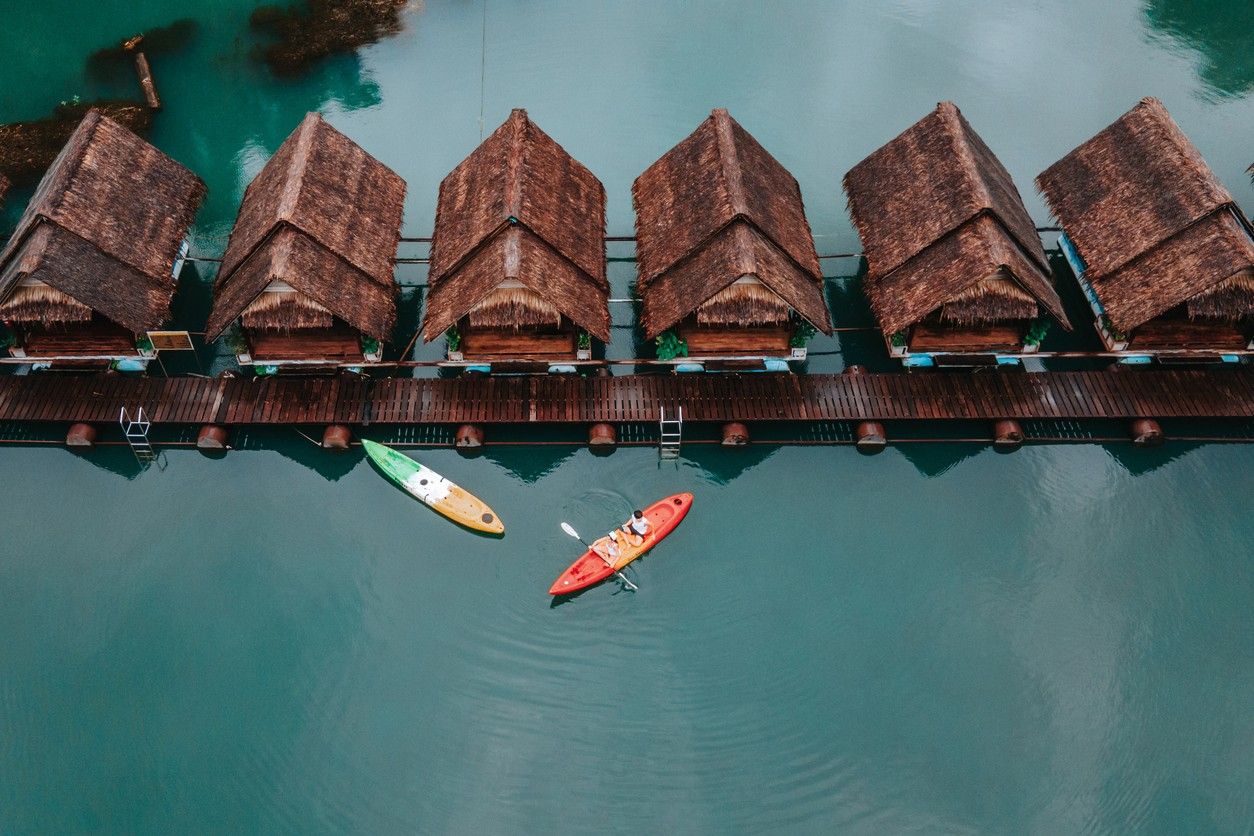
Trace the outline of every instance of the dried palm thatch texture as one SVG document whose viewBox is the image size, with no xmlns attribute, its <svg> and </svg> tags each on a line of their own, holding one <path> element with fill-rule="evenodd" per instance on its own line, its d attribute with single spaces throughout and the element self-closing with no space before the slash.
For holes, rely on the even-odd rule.
<svg viewBox="0 0 1254 836">
<path fill-rule="evenodd" d="M 942 318 L 965 325 L 1035 317 L 1043 307 L 1067 328 L 1071 327 L 1050 278 L 1048 262 L 1036 228 L 1009 173 L 952 102 L 941 102 L 935 110 L 852 168 L 843 178 L 850 211 L 863 243 L 868 264 L 865 289 L 884 333 L 896 333 L 942 308 Z M 1019 288 L 1018 304 L 1007 305 L 1006 282 Z"/>
<path fill-rule="evenodd" d="M 42 283 L 27 285 L 23 284 L 16 287 L 0 306 L 0 321 L 64 325 L 74 323 L 88 322 L 93 318 L 91 309 L 62 292 Z"/>
<path fill-rule="evenodd" d="M 0 300 L 6 300 L 24 278 L 41 282 L 135 333 L 158 327 L 167 318 L 176 283 L 172 270 L 181 244 L 205 195 L 205 186 L 193 173 L 97 110 L 88 113 L 42 179 L 6 248 L 0 254 Z"/>
<path fill-rule="evenodd" d="M 395 323 L 397 290 L 392 264 L 399 241 L 406 184 L 401 178 L 323 120 L 320 115 L 311 112 L 281 146 L 247 189 L 215 284 L 213 305 L 206 328 L 208 339 L 214 339 L 273 282 L 283 282 L 352 327 L 380 341 L 388 339 Z M 290 331 L 309 327 L 311 306 L 291 304 L 269 313 L 266 326 Z"/>
<path fill-rule="evenodd" d="M 831 326 L 816 252 L 798 184 L 791 174 L 723 109 L 717 109 L 692 133 L 650 166 L 633 182 L 633 201 L 636 209 L 637 255 L 642 327 L 650 339 L 679 322 L 741 277 L 752 276 L 815 327 L 830 334 Z M 741 308 L 746 315 L 761 308 L 752 306 Z M 741 320 L 735 325 L 759 324 Z"/>
<path fill-rule="evenodd" d="M 599 180 L 529 119 L 524 109 L 515 109 L 506 121 L 440 183 L 429 275 L 430 288 L 423 323 L 424 340 L 431 342 L 509 280 L 518 282 L 589 334 L 603 341 L 609 341 L 608 284 L 605 273 L 605 191 Z M 513 306 L 521 319 L 509 322 L 498 316 L 495 322 L 519 327 L 548 314 L 538 305 Z"/>
<path fill-rule="evenodd" d="M 530 327 L 560 327 L 562 315 L 560 310 L 534 291 L 524 287 L 499 287 L 482 299 L 468 314 L 471 327 L 504 329 Z"/>
<path fill-rule="evenodd" d="M 264 292 L 255 298 L 245 309 L 240 317 L 241 324 L 246 328 L 277 330 L 306 329 L 330 329 L 333 325 L 333 314 L 323 306 L 301 293 L 294 291 Z"/>
<path fill-rule="evenodd" d="M 1037 184 L 1086 265 L 1086 277 L 1116 329 L 1128 333 L 1145 322 L 1220 285 L 1254 265 L 1254 247 L 1247 219 L 1158 99 L 1147 98 L 1037 177 Z M 1249 308 L 1234 304 L 1223 318 L 1233 320 L 1249 314 Z M 1221 298 L 1237 303 L 1240 296 L 1216 296 L 1205 308 L 1217 315 Z"/>
<path fill-rule="evenodd" d="M 780 297 L 759 282 L 737 281 L 717 293 L 697 308 L 696 319 L 699 325 L 734 326 L 747 322 L 777 325 L 787 324 L 791 311 Z"/>
<path fill-rule="evenodd" d="M 5 197 L 11 185 L 9 179 L 3 175 L 0 175 L 0 207 L 2 207 L 4 202 Z"/>
</svg>

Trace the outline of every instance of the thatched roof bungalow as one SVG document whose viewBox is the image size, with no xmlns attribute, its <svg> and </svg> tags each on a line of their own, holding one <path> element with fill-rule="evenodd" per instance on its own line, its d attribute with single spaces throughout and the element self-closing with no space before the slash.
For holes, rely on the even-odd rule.
<svg viewBox="0 0 1254 836">
<path fill-rule="evenodd" d="M 207 189 L 196 175 L 124 127 L 94 110 L 85 116 L 43 178 L 0 257 L 0 319 L 10 331 L 11 353 L 41 360 L 107 360 L 139 357 L 136 339 L 168 320 L 187 233 Z"/>
<path fill-rule="evenodd" d="M 941 102 L 935 110 L 852 168 L 843 179 L 849 207 L 864 246 L 867 267 L 865 288 L 873 310 L 894 354 L 1016 353 L 1034 348 L 1041 329 L 1032 325 L 1046 315 L 1071 328 L 1052 283 L 1048 261 L 1039 236 L 1011 176 L 953 103 Z"/>
<path fill-rule="evenodd" d="M 605 191 L 599 180 L 529 119 L 525 110 L 518 109 L 446 177 L 440 185 L 429 273 L 429 294 L 422 328 L 426 342 L 450 332 L 450 358 L 472 361 L 563 361 L 590 358 L 590 339 L 581 339 L 581 332 L 606 343 L 610 335 L 605 248 Z"/>
<path fill-rule="evenodd" d="M 206 328 L 208 339 L 214 339 L 238 321 L 241 361 L 268 365 L 358 363 L 380 359 L 381 346 L 391 335 L 396 319 L 397 288 L 392 267 L 400 236 L 406 187 L 404 180 L 318 116 L 311 112 L 283 143 L 246 190 L 214 287 L 214 300 Z"/>
<path fill-rule="evenodd" d="M 1159 100 L 1149 97 L 1041 174 L 1036 181 L 1065 232 L 1061 244 L 1093 308 L 1099 332 L 1109 348 L 1171 353 L 1244 348 L 1249 344 L 1254 303 L 1254 241 L 1249 221 Z"/>
<path fill-rule="evenodd" d="M 798 184 L 791 174 L 723 109 L 716 109 L 695 131 L 650 166 L 635 180 L 632 189 L 636 212 L 638 291 L 642 304 L 640 318 L 645 337 L 651 340 L 668 331 L 685 341 L 691 357 L 788 357 L 792 338 L 804 321 L 827 334 L 832 329 L 817 255 Z"/>
</svg>

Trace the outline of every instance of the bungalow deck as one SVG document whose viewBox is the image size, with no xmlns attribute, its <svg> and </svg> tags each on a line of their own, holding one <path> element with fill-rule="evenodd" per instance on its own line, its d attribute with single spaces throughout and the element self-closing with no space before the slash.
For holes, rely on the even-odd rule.
<svg viewBox="0 0 1254 836">
<path fill-rule="evenodd" d="M 1074 372 L 919 375 L 896 373 L 852 375 L 744 375 L 698 376 L 630 375 L 611 377 L 461 377 L 453 379 L 371 379 L 350 375 L 328 378 L 138 378 L 115 375 L 83 376 L 17 376 L 0 378 L 0 421 L 115 423 L 121 409 L 143 407 L 153 424 L 289 425 L 348 424 L 570 424 L 656 422 L 663 407 L 670 413 L 681 405 L 689 422 L 923 421 L 1021 419 L 1254 418 L 1254 367 L 1206 370 L 1138 370 Z"/>
</svg>

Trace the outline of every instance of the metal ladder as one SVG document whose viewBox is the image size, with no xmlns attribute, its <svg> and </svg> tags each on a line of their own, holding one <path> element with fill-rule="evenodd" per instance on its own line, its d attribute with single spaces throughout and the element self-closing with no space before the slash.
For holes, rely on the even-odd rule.
<svg viewBox="0 0 1254 836">
<path fill-rule="evenodd" d="M 682 441 L 683 415 L 683 407 L 679 405 L 677 417 L 668 420 L 665 407 L 659 406 L 659 455 L 661 460 L 674 460 L 679 458 Z"/>
<path fill-rule="evenodd" d="M 155 461 L 157 457 L 148 437 L 151 423 L 141 406 L 133 419 L 124 405 L 120 410 L 119 423 L 126 439 L 138 461 L 144 463 Z"/>
</svg>

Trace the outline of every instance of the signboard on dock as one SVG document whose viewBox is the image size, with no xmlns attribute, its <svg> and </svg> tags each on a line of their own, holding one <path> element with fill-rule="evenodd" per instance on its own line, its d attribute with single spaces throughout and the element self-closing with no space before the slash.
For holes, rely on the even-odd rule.
<svg viewBox="0 0 1254 836">
<path fill-rule="evenodd" d="M 147 335 L 156 351 L 173 351 L 194 350 L 189 331 L 148 331 Z"/>
</svg>

